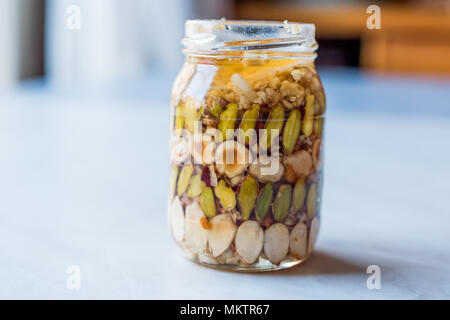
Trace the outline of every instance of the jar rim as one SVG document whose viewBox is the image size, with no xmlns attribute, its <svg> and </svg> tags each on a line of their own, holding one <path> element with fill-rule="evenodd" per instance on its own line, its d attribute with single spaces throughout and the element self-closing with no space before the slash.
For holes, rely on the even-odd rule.
<svg viewBox="0 0 450 320">
<path fill-rule="evenodd" d="M 318 46 L 315 37 L 315 25 L 313 24 L 294 22 L 265 21 L 243 20 L 228 20 L 223 19 L 187 20 L 185 24 L 185 36 L 182 42 L 185 48 L 185 52 L 189 54 L 193 52 L 206 53 L 222 53 L 242 51 L 291 53 L 296 54 L 307 54 L 312 53 L 317 50 Z"/>
</svg>

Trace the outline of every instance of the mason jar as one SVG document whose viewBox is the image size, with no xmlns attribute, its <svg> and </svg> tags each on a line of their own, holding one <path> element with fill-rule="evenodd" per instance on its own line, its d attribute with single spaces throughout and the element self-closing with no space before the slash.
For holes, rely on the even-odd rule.
<svg viewBox="0 0 450 320">
<path fill-rule="evenodd" d="M 187 20 L 185 27 L 184 50 L 186 61 L 174 83 L 171 96 L 170 161 L 171 169 L 168 214 L 170 230 L 174 239 L 188 259 L 203 265 L 240 271 L 265 271 L 292 267 L 304 261 L 311 255 L 317 240 L 321 216 L 320 209 L 323 175 L 323 137 L 325 97 L 322 85 L 314 65 L 316 56 L 315 25 L 302 23 L 255 21 L 233 21 L 223 20 Z"/>
</svg>

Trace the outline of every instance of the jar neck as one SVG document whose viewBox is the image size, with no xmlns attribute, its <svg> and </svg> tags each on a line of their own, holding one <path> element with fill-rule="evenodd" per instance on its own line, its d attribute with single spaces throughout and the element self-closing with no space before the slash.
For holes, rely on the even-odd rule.
<svg viewBox="0 0 450 320">
<path fill-rule="evenodd" d="M 318 48 L 318 44 L 315 40 L 315 26 L 311 24 L 307 24 L 282 22 L 258 21 L 236 21 L 223 19 L 221 20 L 187 20 L 185 30 L 185 38 L 181 41 L 185 48 L 184 53 L 188 56 L 219 58 L 244 58 L 251 57 L 251 59 L 292 59 L 305 58 L 314 59 L 316 56 L 315 52 Z"/>
<path fill-rule="evenodd" d="M 201 58 L 213 60 L 233 59 L 237 59 L 260 60 L 277 60 L 284 59 L 301 60 L 314 61 L 318 55 L 315 52 L 307 53 L 287 52 L 267 51 L 262 50 L 242 51 L 211 51 L 192 50 L 186 49 L 183 51 L 187 60 L 191 60 L 191 58 Z"/>
</svg>

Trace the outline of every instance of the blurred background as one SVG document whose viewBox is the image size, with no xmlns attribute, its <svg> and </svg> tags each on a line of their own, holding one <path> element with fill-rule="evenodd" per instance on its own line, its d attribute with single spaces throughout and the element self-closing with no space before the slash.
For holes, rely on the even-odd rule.
<svg viewBox="0 0 450 320">
<path fill-rule="evenodd" d="M 184 22 L 188 18 L 216 18 L 225 17 L 234 19 L 285 20 L 315 23 L 317 27 L 317 39 L 320 44 L 319 57 L 317 61 L 319 66 L 348 66 L 376 72 L 398 72 L 410 74 L 450 75 L 450 2 L 446 0 L 404 0 L 394 1 L 322 0 L 318 1 L 306 0 L 186 0 L 149 1 L 143 0 L 122 1 L 118 0 L 58 0 L 1 0 L 0 5 L 1 29 L 0 38 L 2 49 L 0 53 L 0 88 L 6 88 L 30 78 L 44 78 L 55 84 L 103 84 L 114 80 L 144 76 L 157 70 L 175 74 L 183 59 L 180 48 Z M 379 4 L 382 11 L 382 30 L 369 30 L 366 26 L 366 9 L 369 4 Z M 67 24 L 71 16 L 70 5 L 79 5 L 81 21 L 80 29 L 70 29 Z"/>
<path fill-rule="evenodd" d="M 253 298 L 435 298 L 450 297 L 450 232 L 450 199 L 448 195 L 450 147 L 450 0 L 359 1 L 353 0 L 0 0 L 0 298 Z M 288 272 L 246 278 L 245 287 L 235 290 L 239 275 L 222 273 L 220 278 L 213 270 L 198 269 L 181 258 L 166 229 L 166 211 L 168 164 L 169 99 L 171 86 L 183 62 L 181 41 L 186 18 L 220 18 L 314 22 L 319 46 L 317 63 L 327 97 L 325 184 L 323 207 L 323 224 L 317 253 L 304 266 Z M 375 262 L 383 269 L 383 290 L 367 291 L 365 267 Z M 83 276 L 81 291 L 66 289 L 66 270 L 69 265 L 80 265 Z M 381 29 L 369 30 L 366 25 L 368 6 L 374 4 L 381 8 Z"/>
</svg>

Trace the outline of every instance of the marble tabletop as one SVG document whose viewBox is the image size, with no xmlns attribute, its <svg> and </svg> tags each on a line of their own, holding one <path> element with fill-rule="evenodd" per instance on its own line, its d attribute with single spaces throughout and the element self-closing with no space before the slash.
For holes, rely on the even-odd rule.
<svg viewBox="0 0 450 320">
<path fill-rule="evenodd" d="M 323 219 L 317 249 L 307 262 L 293 269 L 264 274 L 241 274 L 208 269 L 184 260 L 168 233 L 166 213 L 168 176 L 168 110 L 166 98 L 170 87 L 170 76 L 157 81 L 156 76 L 113 92 L 86 92 L 80 94 L 52 88 L 43 83 L 23 86 L 12 92 L 0 93 L 0 298 L 77 299 L 81 298 L 170 299 L 450 299 L 450 79 L 434 79 L 372 76 L 349 70 L 324 70 L 322 74 L 328 99 L 326 142 L 325 182 L 322 212 Z M 381 288 L 372 290 L 367 287 L 369 265 L 379 266 L 381 273 Z M 73 274 L 70 265 L 80 272 L 80 289 L 67 284 Z"/>
</svg>

